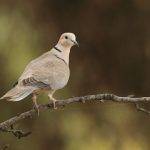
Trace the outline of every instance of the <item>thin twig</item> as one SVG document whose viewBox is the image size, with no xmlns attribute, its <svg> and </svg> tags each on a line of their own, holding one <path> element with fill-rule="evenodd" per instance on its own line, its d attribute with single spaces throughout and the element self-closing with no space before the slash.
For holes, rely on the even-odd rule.
<svg viewBox="0 0 150 150">
<path fill-rule="evenodd" d="M 150 111 L 142 107 L 139 107 L 141 106 L 137 103 L 135 103 L 136 109 L 149 115 L 150 115 Z"/>
</svg>

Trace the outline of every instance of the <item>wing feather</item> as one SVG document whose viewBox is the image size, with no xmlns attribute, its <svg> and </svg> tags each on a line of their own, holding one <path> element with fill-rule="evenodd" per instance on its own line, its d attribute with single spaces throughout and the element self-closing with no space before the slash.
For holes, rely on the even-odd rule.
<svg viewBox="0 0 150 150">
<path fill-rule="evenodd" d="M 26 86 L 31 86 L 41 88 L 50 88 L 50 85 L 44 83 L 44 82 L 36 80 L 34 77 L 31 77 L 27 78 L 23 80 L 22 81 L 23 85 Z"/>
</svg>

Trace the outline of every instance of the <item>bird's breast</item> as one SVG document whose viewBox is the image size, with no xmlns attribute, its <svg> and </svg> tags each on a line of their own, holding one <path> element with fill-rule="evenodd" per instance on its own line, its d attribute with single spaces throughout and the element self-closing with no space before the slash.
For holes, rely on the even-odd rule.
<svg viewBox="0 0 150 150">
<path fill-rule="evenodd" d="M 51 88 L 55 90 L 63 88 L 67 83 L 69 79 L 70 73 L 69 67 L 64 63 L 59 63 L 61 64 L 57 64 L 55 67 L 54 66 L 52 71 L 51 69 L 52 73 Z"/>
</svg>

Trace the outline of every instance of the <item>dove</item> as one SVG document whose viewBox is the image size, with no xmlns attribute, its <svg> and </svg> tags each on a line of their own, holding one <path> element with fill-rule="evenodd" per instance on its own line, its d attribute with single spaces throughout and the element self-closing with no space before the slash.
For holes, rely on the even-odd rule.
<svg viewBox="0 0 150 150">
<path fill-rule="evenodd" d="M 71 33 L 63 33 L 60 37 L 57 44 L 49 51 L 45 53 L 37 58 L 33 60 L 26 66 L 24 71 L 12 89 L 10 90 L 3 96 L 0 99 L 4 99 L 10 101 L 18 101 L 22 100 L 27 97 L 27 96 L 32 95 L 32 99 L 34 106 L 39 115 L 39 106 L 37 102 L 37 97 L 40 92 L 47 92 L 48 94 L 49 99 L 53 101 L 53 105 L 56 110 L 56 106 L 55 104 L 57 100 L 53 97 L 54 92 L 58 90 L 63 88 L 68 82 L 70 74 L 69 63 L 69 56 L 71 47 L 75 45 L 78 45 L 75 34 Z"/>
</svg>

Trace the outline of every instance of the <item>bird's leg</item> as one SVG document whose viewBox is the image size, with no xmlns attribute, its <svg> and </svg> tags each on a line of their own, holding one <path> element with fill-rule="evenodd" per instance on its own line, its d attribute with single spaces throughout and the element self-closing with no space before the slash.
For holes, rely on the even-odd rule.
<svg viewBox="0 0 150 150">
<path fill-rule="evenodd" d="M 57 100 L 51 96 L 50 100 L 52 100 L 54 109 L 57 109 L 56 104 L 56 102 Z"/>
<path fill-rule="evenodd" d="M 53 102 L 53 105 L 54 109 L 57 109 L 56 105 L 56 101 L 58 101 L 54 98 L 53 98 L 52 94 L 53 96 L 54 91 L 50 92 L 48 95 L 49 99 Z"/>
<path fill-rule="evenodd" d="M 39 107 L 37 103 L 37 96 L 34 92 L 32 98 L 32 99 L 34 107 L 34 108 L 37 112 L 37 113 L 39 117 Z"/>
</svg>

